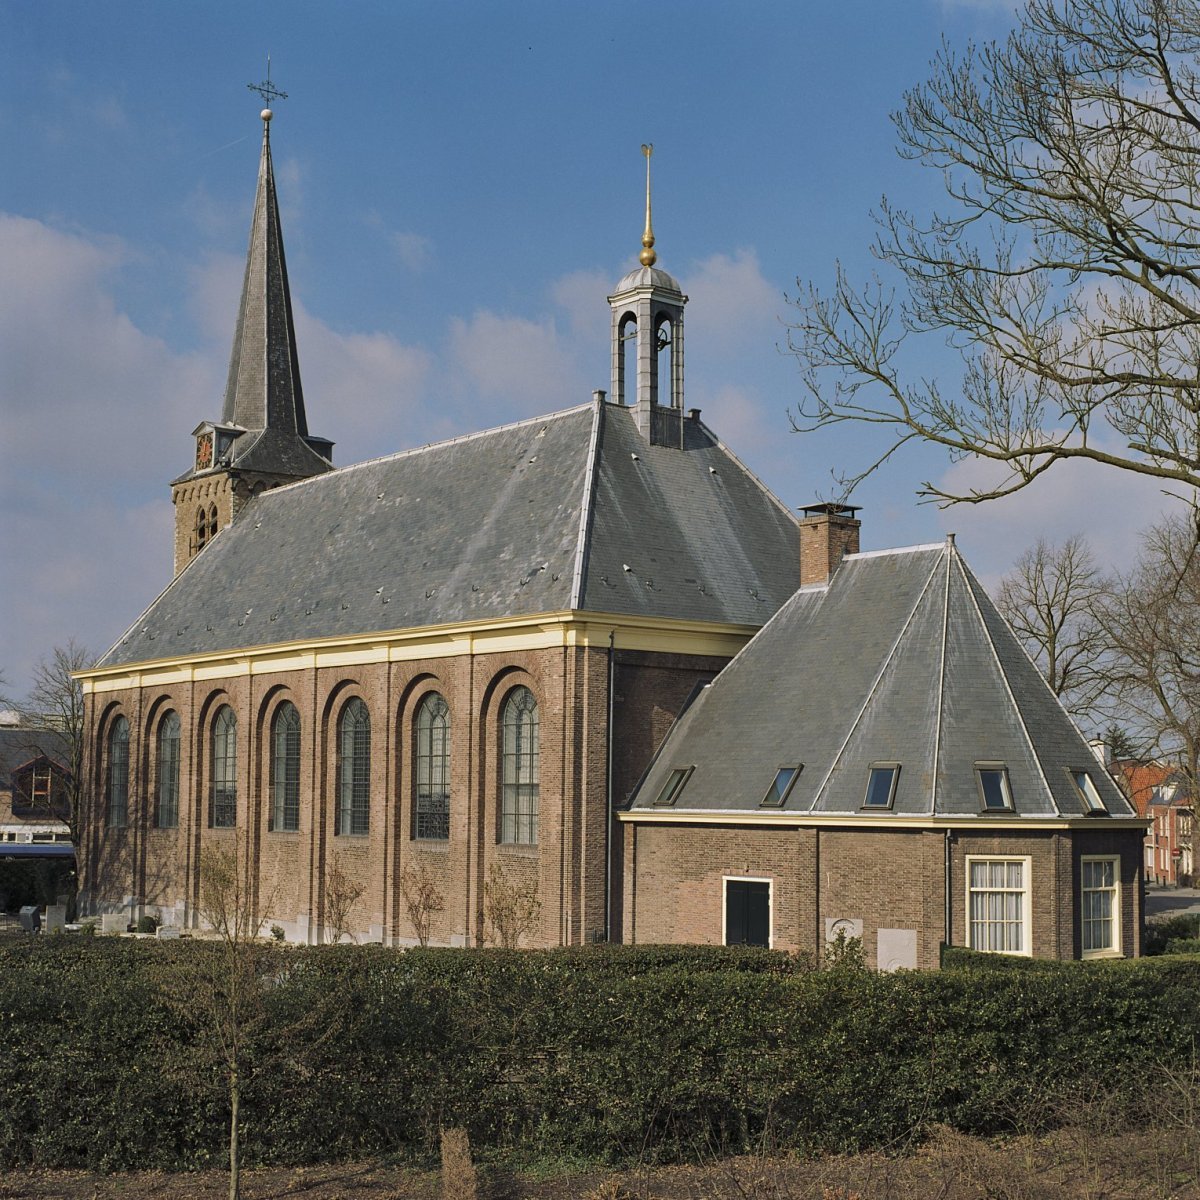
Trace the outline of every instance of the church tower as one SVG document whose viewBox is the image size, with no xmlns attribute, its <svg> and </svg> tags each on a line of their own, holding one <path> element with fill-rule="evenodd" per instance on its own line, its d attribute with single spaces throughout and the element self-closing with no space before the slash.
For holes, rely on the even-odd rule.
<svg viewBox="0 0 1200 1200">
<path fill-rule="evenodd" d="M 195 451 L 193 467 L 171 483 L 175 520 L 174 568 L 177 575 L 261 491 L 331 470 L 333 442 L 308 434 L 269 138 L 272 110 L 264 107 L 262 148 L 246 266 L 221 420 L 202 422 L 193 432 Z M 267 82 L 268 94 L 283 97 Z"/>
<path fill-rule="evenodd" d="M 657 266 L 651 215 L 650 159 L 654 148 L 649 144 L 641 147 L 646 158 L 646 203 L 645 224 L 639 261 L 642 265 L 622 278 L 608 300 L 612 311 L 611 337 L 612 351 L 611 398 L 614 403 L 634 406 L 637 428 L 651 444 L 682 447 L 684 426 L 684 309 L 687 299 L 675 278 Z"/>
</svg>

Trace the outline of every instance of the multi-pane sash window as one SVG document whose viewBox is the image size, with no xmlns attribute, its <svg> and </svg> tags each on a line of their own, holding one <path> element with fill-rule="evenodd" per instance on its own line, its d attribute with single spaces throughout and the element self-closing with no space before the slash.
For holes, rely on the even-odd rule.
<svg viewBox="0 0 1200 1200">
<path fill-rule="evenodd" d="M 217 828 L 231 828 L 236 826 L 237 816 L 237 786 L 236 779 L 237 739 L 236 718 L 230 706 L 224 706 L 219 711 L 214 722 L 212 738 L 212 782 L 210 806 L 210 825 Z"/>
<path fill-rule="evenodd" d="M 40 764 L 34 767 L 31 775 L 30 794 L 33 809 L 37 812 L 49 812 L 52 794 L 52 772 L 49 764 Z"/>
<path fill-rule="evenodd" d="M 536 845 L 538 838 L 539 782 L 539 721 L 537 704 L 529 689 L 523 686 L 514 689 L 504 704 L 502 720 L 502 765 L 501 842 Z"/>
<path fill-rule="evenodd" d="M 157 796 L 155 822 L 159 828 L 175 828 L 178 824 L 178 808 L 180 765 L 180 721 L 176 712 L 170 711 L 163 718 L 159 726 L 157 750 Z"/>
<path fill-rule="evenodd" d="M 272 810 L 270 828 L 275 831 L 299 831 L 300 721 L 298 710 L 291 702 L 285 701 L 277 710 L 272 722 L 271 757 Z"/>
<path fill-rule="evenodd" d="M 370 723 L 368 708 L 360 698 L 353 698 L 342 712 L 339 729 L 340 756 L 339 761 L 339 802 L 336 826 L 336 834 L 365 835 L 369 832 Z"/>
<path fill-rule="evenodd" d="M 449 838 L 449 768 L 450 762 L 448 705 L 439 693 L 430 693 L 423 699 L 416 717 L 414 824 L 415 838 L 444 841 Z"/>
<path fill-rule="evenodd" d="M 1028 907 L 1028 878 L 1029 864 L 1027 859 L 967 859 L 968 879 L 970 946 L 976 950 L 1016 954 L 1029 954 Z"/>
<path fill-rule="evenodd" d="M 1119 950 L 1118 931 L 1118 860 L 1114 858 L 1083 859 L 1081 866 L 1082 950 L 1084 956 L 1114 953 Z"/>
<path fill-rule="evenodd" d="M 128 823 L 129 751 L 129 722 L 124 716 L 117 716 L 110 731 L 108 749 L 107 808 L 108 826 L 115 828 L 124 828 Z"/>
</svg>

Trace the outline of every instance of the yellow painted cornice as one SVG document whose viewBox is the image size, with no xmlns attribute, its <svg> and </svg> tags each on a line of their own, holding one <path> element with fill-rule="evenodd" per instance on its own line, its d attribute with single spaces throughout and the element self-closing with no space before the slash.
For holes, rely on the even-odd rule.
<svg viewBox="0 0 1200 1200">
<path fill-rule="evenodd" d="M 656 810 L 639 809 L 617 811 L 619 821 L 631 824 L 708 825 L 747 825 L 772 826 L 797 829 L 829 826 L 896 830 L 901 829 L 944 831 L 998 831 L 1147 829 L 1151 823 L 1148 819 L 1117 817 L 1046 818 L 1013 816 L 1006 819 L 964 816 L 937 816 L 890 813 L 886 815 L 791 812 L 775 810 Z"/>
<path fill-rule="evenodd" d="M 89 669 L 75 673 L 87 694 L 243 676 L 330 667 L 342 667 L 483 654 L 499 654 L 560 647 L 609 647 L 626 650 L 733 657 L 758 630 L 755 626 L 565 610 L 503 619 L 416 627 L 385 632 L 239 648 Z"/>
</svg>

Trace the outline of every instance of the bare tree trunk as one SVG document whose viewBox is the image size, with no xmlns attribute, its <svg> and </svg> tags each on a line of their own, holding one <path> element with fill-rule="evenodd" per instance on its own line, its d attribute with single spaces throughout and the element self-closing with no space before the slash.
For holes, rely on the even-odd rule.
<svg viewBox="0 0 1200 1200">
<path fill-rule="evenodd" d="M 231 1116 L 229 1150 L 230 1172 L 229 1200 L 240 1200 L 239 1123 L 240 1095 L 240 1081 L 236 1067 L 232 1071 L 230 1077 Z"/>
</svg>

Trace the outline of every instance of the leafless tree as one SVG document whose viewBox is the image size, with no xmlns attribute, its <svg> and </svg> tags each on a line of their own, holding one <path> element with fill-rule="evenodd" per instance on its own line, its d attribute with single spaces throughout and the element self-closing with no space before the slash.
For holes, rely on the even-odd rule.
<svg viewBox="0 0 1200 1200">
<path fill-rule="evenodd" d="M 1057 696 L 1080 719 L 1092 716 L 1104 687 L 1103 663 L 1105 643 L 1095 616 L 1096 604 L 1110 588 L 1085 539 L 1077 535 L 1056 546 L 1041 539 L 1022 554 L 1010 572 L 1003 578 L 997 593 L 997 605 Z"/>
<path fill-rule="evenodd" d="M 69 773 L 61 788 L 55 787 L 52 793 L 53 815 L 64 819 L 75 847 L 80 845 L 82 817 L 81 802 L 83 791 L 82 769 L 85 731 L 82 687 L 72 674 L 89 666 L 94 659 L 90 651 L 72 639 L 63 646 L 55 647 L 47 658 L 42 658 L 35 668 L 28 697 L 17 709 L 23 725 L 33 731 L 53 731 L 62 738 L 63 756 Z"/>
<path fill-rule="evenodd" d="M 803 286 L 788 343 L 801 360 L 807 392 L 792 420 L 800 430 L 851 422 L 881 427 L 890 440 L 884 454 L 842 485 L 848 489 L 914 438 L 998 464 L 997 480 L 961 491 L 925 481 L 918 494 L 942 503 L 975 502 L 1013 493 L 1063 459 L 1085 459 L 1164 480 L 1187 495 L 1200 481 L 1200 8 L 1192 0 L 1029 0 L 1007 43 L 940 49 L 927 82 L 908 93 L 895 117 L 901 155 L 943 172 L 949 201 L 946 211 L 922 217 L 882 200 L 874 249 L 886 277 L 859 287 L 839 268 L 831 292 Z M 941 382 L 910 368 L 926 344 L 951 345 L 962 357 L 961 379 Z"/>
<path fill-rule="evenodd" d="M 541 910 L 536 877 L 526 882 L 513 877 L 497 862 L 493 862 L 484 885 L 484 915 L 493 940 L 505 949 L 516 949 L 522 938 L 536 928 Z"/>
<path fill-rule="evenodd" d="M 355 879 L 344 869 L 340 853 L 333 853 L 325 879 L 325 926 L 334 945 L 345 935 L 354 940 L 351 925 L 351 912 L 365 890 L 365 885 Z"/>
<path fill-rule="evenodd" d="M 199 1019 L 205 1043 L 224 1076 L 230 1107 L 229 1144 L 229 1200 L 240 1200 L 240 1157 L 243 1095 L 249 1069 L 249 1049 L 267 1019 L 266 992 L 279 972 L 281 949 L 258 940 L 265 919 L 239 864 L 237 850 L 209 847 L 201 851 L 199 870 L 200 891 L 199 910 L 204 923 L 217 935 L 217 947 L 201 944 L 163 967 L 163 995 L 188 1020 Z"/>
<path fill-rule="evenodd" d="M 426 947 L 430 939 L 433 917 L 445 909 L 445 898 L 427 864 L 421 862 L 417 864 L 410 864 L 401 872 L 399 881 L 408 916 L 421 946 Z"/>
<path fill-rule="evenodd" d="M 1099 627 L 1109 647 L 1105 670 L 1112 703 L 1139 740 L 1158 753 L 1178 760 L 1190 783 L 1200 780 L 1200 556 L 1196 526 L 1192 519 L 1179 517 L 1165 521 L 1148 532 L 1137 564 L 1096 607 Z"/>
</svg>

